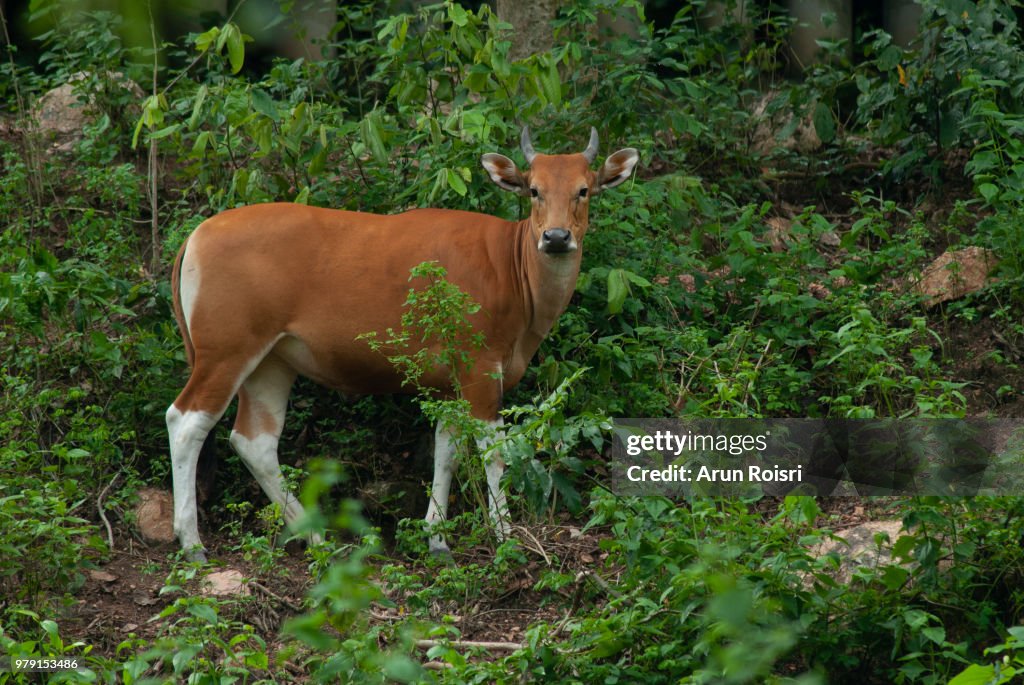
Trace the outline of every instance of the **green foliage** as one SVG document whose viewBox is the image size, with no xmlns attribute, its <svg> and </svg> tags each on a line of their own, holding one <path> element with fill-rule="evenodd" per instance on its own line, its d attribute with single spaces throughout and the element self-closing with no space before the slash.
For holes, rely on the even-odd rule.
<svg viewBox="0 0 1024 685">
<path fill-rule="evenodd" d="M 985 657 L 995 657 L 988 665 L 972 664 L 949 681 L 949 685 L 962 685 L 987 684 L 1000 685 L 1011 681 L 1019 674 L 1024 663 L 1020 652 L 1024 646 L 1024 632 L 1018 625 L 1007 629 L 1008 636 L 1003 644 L 985 649 Z"/>
<path fill-rule="evenodd" d="M 159 613 L 159 618 L 164 620 L 163 635 L 144 651 L 129 658 L 121 667 L 121 674 L 126 682 L 135 682 L 143 679 L 146 673 L 158 673 L 164 682 L 185 680 L 198 683 L 259 682 L 270 667 L 265 643 L 252 626 L 223 615 L 238 608 L 231 602 L 219 601 L 211 598 L 194 596 L 178 598 Z M 173 592 L 173 586 L 168 585 L 164 589 Z"/>
<path fill-rule="evenodd" d="M 571 513 L 578 514 L 583 506 L 576 484 L 586 474 L 588 463 L 579 456 L 581 446 L 588 445 L 596 450 L 604 445 L 604 436 L 611 431 L 611 425 L 603 414 L 586 412 L 567 416 L 565 409 L 571 387 L 586 373 L 587 369 L 579 369 L 542 401 L 528 405 L 514 406 L 502 412 L 510 424 L 504 439 L 498 441 L 495 447 L 505 460 L 508 469 L 506 477 L 510 485 L 522 494 L 526 511 L 536 515 L 549 510 L 555 510 L 558 499 Z"/>
<path fill-rule="evenodd" d="M 482 334 L 474 331 L 468 318 L 480 311 L 480 306 L 454 284 L 446 280 L 447 271 L 437 263 L 426 262 L 413 268 L 408 281 L 427 281 L 424 286 L 410 289 L 405 303 L 399 331 L 389 328 L 385 341 L 378 340 L 377 333 L 372 331 L 359 336 L 375 351 L 384 354 L 403 376 L 403 383 L 424 393 L 430 393 L 421 380 L 424 376 L 443 372 L 458 392 L 460 379 L 473 368 L 473 353 L 481 349 L 485 342 Z"/>
<path fill-rule="evenodd" d="M 48 468 L 45 476 L 32 479 L 26 475 L 17 479 L 15 459 L 28 460 L 29 453 L 14 447 L 5 450 L 0 467 L 0 522 L 3 526 L 3 536 L 0 540 L 0 550 L 5 560 L 0 566 L 0 589 L 13 606 L 23 605 L 34 607 L 47 593 L 79 588 L 84 580 L 84 571 L 106 547 L 97 534 L 97 529 L 75 512 L 85 503 L 83 492 L 76 486 L 75 481 L 61 478 L 59 472 L 60 464 L 91 457 L 89 453 L 77 448 L 66 451 L 58 463 Z"/>
<path fill-rule="evenodd" d="M 991 118 L 1015 117 L 1020 115 L 1019 94 L 1024 84 L 1020 77 L 1021 53 L 1013 42 L 1019 39 L 1019 28 L 1011 6 L 1000 2 L 969 3 L 954 1 L 925 2 L 920 37 L 913 50 L 906 50 L 894 44 L 888 34 L 877 30 L 871 35 L 864 72 L 856 77 L 859 91 L 858 118 L 863 122 L 878 126 L 877 133 L 885 144 L 898 145 L 904 153 L 893 161 L 893 171 L 902 175 L 918 164 L 930 165 L 932 173 L 938 171 L 928 159 L 930 144 L 942 150 L 962 144 L 969 148 L 984 141 Z"/>
<path fill-rule="evenodd" d="M 0 67 L 5 109 L 19 116 L 17 100 L 71 79 L 93 117 L 67 157 L 49 155 L 45 142 L 7 128 L 0 149 L 0 569 L 0 650 L 7 654 L 80 656 L 89 670 L 61 676 L 67 682 L 288 681 L 284 660 L 315 681 L 580 682 L 1004 682 L 1019 671 L 1021 507 L 1006 499 L 917 499 L 898 505 L 906 524 L 890 564 L 856 570 L 848 584 L 834 579 L 837 557 L 808 551 L 831 534 L 817 502 L 793 497 L 780 502 L 624 500 L 600 490 L 608 416 L 959 416 L 979 410 L 978 394 L 951 359 L 954 328 L 990 320 L 992 376 L 1017 371 L 1024 267 L 1023 50 L 1012 3 L 926 1 L 919 40 L 905 49 L 879 30 L 857 40 L 858 60 L 817 64 L 803 82 L 777 86 L 790 20 L 769 8 L 750 8 L 745 22 L 703 23 L 704 3 L 685 4 L 662 29 L 646 24 L 639 3 L 578 1 L 562 5 L 554 50 L 516 61 L 508 56 L 515 36 L 491 10 L 443 2 L 392 15 L 379 2 L 346 3 L 327 41 L 337 54 L 329 60 L 279 60 L 259 73 L 239 22 L 224 19 L 161 45 L 159 54 L 125 46 L 126 17 L 33 0 L 42 57 L 34 68 L 14 61 Z M 496 548 L 492 565 L 473 560 L 448 569 L 420 561 L 426 536 L 419 522 L 399 524 L 398 552 L 383 559 L 378 537 L 337 489 L 348 487 L 337 464 L 314 462 L 302 490 L 310 529 L 328 524 L 353 536 L 309 549 L 312 590 L 308 610 L 288 620 L 277 659 L 266 656 L 271 640 L 246 620 L 247 601 L 198 598 L 199 568 L 181 565 L 168 581 L 159 639 L 128 638 L 106 656 L 58 630 L 87 569 L 105 555 L 95 503 L 117 522 L 138 483 L 167 480 L 163 412 L 184 381 L 184 355 L 169 313 L 167 273 L 151 273 L 149 192 L 156 188 L 157 249 L 165 264 L 201 218 L 235 205 L 282 200 L 384 213 L 427 204 L 521 217 L 521 201 L 495 190 L 477 166 L 481 152 L 511 151 L 525 122 L 549 152 L 577 149 L 580 133 L 597 124 L 605 151 L 633 144 L 647 165 L 637 181 L 594 200 L 577 293 L 509 401 L 502 450 L 519 520 L 536 525 L 588 512 L 604 556 L 580 571 L 511 539 Z M 430 368 L 465 369 L 476 307 L 430 264 L 418 268 L 401 328 L 372 339 L 413 384 Z M 453 642 L 462 636 L 455 615 L 476 598 L 499 598 L 525 576 L 565 620 L 531 626 L 519 652 L 490 660 L 470 660 Z M 376 428 L 401 411 L 370 401 L 316 415 L 302 389 L 285 432 L 285 453 L 312 433 L 315 452 L 365 463 Z M 999 254 L 999 284 L 941 311 L 925 308 L 907 285 L 937 251 L 961 245 L 985 245 Z M 282 556 L 273 509 L 248 533 L 251 511 L 234 494 L 220 499 L 237 550 L 253 568 L 273 574 Z M 806 116 L 824 144 L 819 152 L 753 152 L 750 132 L 760 120 L 749 105 L 771 84 L 766 114 L 797 114 L 772 136 L 783 140 Z M 462 556 L 492 544 L 483 513 L 471 506 L 442 525 Z M 427 398 L 427 413 L 478 435 L 463 406 Z M 592 30 L 601 14 L 640 16 L 635 35 L 606 36 Z M 452 666 L 429 674 L 411 654 L 415 636 L 441 640 L 425 656 Z M 370 622 L 367 610 L 395 603 L 402 620 Z M 152 178 L 138 149 L 151 146 L 161 173 Z M 933 210 L 944 192 L 957 195 L 948 219 Z M 124 86 L 123 77 L 147 84 L 145 97 Z M 1015 395 L 1010 375 L 996 394 Z"/>
<path fill-rule="evenodd" d="M 69 643 L 61 636 L 58 623 L 49 619 L 42 619 L 34 612 L 22 610 L 15 613 L 16 619 L 29 619 L 33 624 L 33 630 L 26 631 L 25 635 L 33 635 L 28 639 L 16 639 L 6 634 L 4 627 L 0 627 L 0 644 L 5 660 L 5 670 L 11 671 L 6 659 L 53 659 L 66 663 L 71 662 L 78 666 L 73 670 L 65 669 L 61 672 L 53 673 L 47 682 L 64 683 L 91 683 L 99 681 L 97 676 L 105 664 L 103 658 L 92 654 L 92 647 L 81 641 Z M 18 683 L 31 682 L 32 675 L 25 672 L 18 672 L 4 673 L 6 683 L 12 681 Z M 12 621 L 8 626 L 17 625 L 18 621 Z"/>
<path fill-rule="evenodd" d="M 329 541 L 313 549 L 311 569 L 317 582 L 310 592 L 311 609 L 287 621 L 282 631 L 303 647 L 304 663 L 315 682 L 413 682 L 423 675 L 422 668 L 403 653 L 412 637 L 404 630 L 394 634 L 382 625 L 369 626 L 366 612 L 375 603 L 389 604 L 379 587 L 370 581 L 370 561 L 379 550 L 380 540 L 358 513 L 358 504 L 350 501 L 336 508 L 334 515 L 326 516 L 316 504 L 339 477 L 336 468 L 325 465 L 324 469 L 314 471 L 303 488 L 303 502 L 315 525 L 321 517 L 338 529 L 351 531 L 360 536 L 355 544 L 336 547 Z M 401 646 L 383 651 L 379 646 L 380 640 L 388 638 Z"/>
</svg>

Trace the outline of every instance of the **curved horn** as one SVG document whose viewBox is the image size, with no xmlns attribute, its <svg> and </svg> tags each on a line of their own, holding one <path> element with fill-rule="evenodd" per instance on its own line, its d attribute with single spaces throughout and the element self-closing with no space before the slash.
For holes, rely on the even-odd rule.
<svg viewBox="0 0 1024 685">
<path fill-rule="evenodd" d="M 592 127 L 589 142 L 587 147 L 582 154 L 589 163 L 593 163 L 598 153 L 599 141 L 599 137 L 596 128 Z"/>
<path fill-rule="evenodd" d="M 528 164 L 532 164 L 534 159 L 537 154 L 533 147 L 531 140 L 528 126 L 524 126 L 521 135 L 521 149 L 525 157 Z"/>
</svg>

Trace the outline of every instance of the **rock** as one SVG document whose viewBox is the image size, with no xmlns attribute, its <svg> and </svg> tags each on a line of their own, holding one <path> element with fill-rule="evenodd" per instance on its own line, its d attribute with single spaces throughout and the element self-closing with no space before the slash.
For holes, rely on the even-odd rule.
<svg viewBox="0 0 1024 685">
<path fill-rule="evenodd" d="M 245 596 L 249 595 L 250 591 L 241 572 L 233 569 L 215 572 L 208 575 L 204 578 L 202 593 L 208 596 L 235 596 L 240 595 Z"/>
<path fill-rule="evenodd" d="M 857 567 L 875 567 L 892 562 L 892 546 L 898 539 L 903 526 L 900 520 L 884 520 L 867 522 L 842 531 L 837 534 L 840 540 L 825 540 L 812 552 L 817 558 L 835 552 L 841 560 L 839 569 L 835 573 L 836 581 L 842 584 L 849 583 Z M 888 535 L 888 540 L 880 545 L 875 541 L 878 534 Z"/>
<path fill-rule="evenodd" d="M 786 97 L 778 92 L 767 92 L 755 101 L 751 112 L 752 116 L 753 128 L 751 143 L 752 149 L 760 155 L 767 156 L 778 149 L 791 150 L 806 154 L 817 150 L 822 147 L 822 142 L 818 136 L 812 118 L 813 106 L 807 107 L 807 114 L 794 123 L 794 115 Z M 776 103 L 780 98 L 785 101 L 780 107 Z"/>
<path fill-rule="evenodd" d="M 973 246 L 957 250 L 945 252 L 923 270 L 921 278 L 911 286 L 914 291 L 925 296 L 925 304 L 930 307 L 943 302 L 960 298 L 983 288 L 995 280 L 988 276 L 999 261 L 998 256 L 993 252 L 984 248 Z"/>
<path fill-rule="evenodd" d="M 784 252 L 791 241 L 791 231 L 792 221 L 785 218 L 776 216 L 768 218 L 766 222 L 768 229 L 765 235 L 774 252 Z"/>
<path fill-rule="evenodd" d="M 80 100 L 73 84 L 67 83 L 49 91 L 42 96 L 37 103 L 34 112 L 34 120 L 37 128 L 52 145 L 53 150 L 70 151 L 77 142 L 81 140 L 84 127 L 88 120 L 84 103 Z"/>
<path fill-rule="evenodd" d="M 144 488 L 137 493 L 139 502 L 135 509 L 135 515 L 137 531 L 146 542 L 155 543 L 171 543 L 175 538 L 173 530 L 173 498 L 170 492 L 153 488 Z"/>
<path fill-rule="evenodd" d="M 140 606 L 149 606 L 157 604 L 159 600 L 155 597 L 148 593 L 143 591 L 139 591 L 132 594 L 134 603 Z"/>
<path fill-rule="evenodd" d="M 826 231 L 821 234 L 818 239 L 819 244 L 826 247 L 838 248 L 841 244 L 841 240 L 837 233 L 833 231 Z"/>
<path fill-rule="evenodd" d="M 831 296 L 831 292 L 827 287 L 819 283 L 813 282 L 808 285 L 808 290 L 811 295 L 817 299 L 822 300 L 826 299 Z"/>
<path fill-rule="evenodd" d="M 33 122 L 36 128 L 51 144 L 50 151 L 69 152 L 82 139 L 85 126 L 96 118 L 95 95 L 85 91 L 84 83 L 88 80 L 90 75 L 85 72 L 78 72 L 70 77 L 67 82 L 49 91 L 40 97 L 33 109 Z M 109 72 L 106 77 L 140 99 L 145 96 L 139 86 L 119 72 Z"/>
<path fill-rule="evenodd" d="M 100 570 L 91 570 L 88 577 L 92 580 L 104 583 L 109 583 L 117 580 L 117 576 Z"/>
</svg>

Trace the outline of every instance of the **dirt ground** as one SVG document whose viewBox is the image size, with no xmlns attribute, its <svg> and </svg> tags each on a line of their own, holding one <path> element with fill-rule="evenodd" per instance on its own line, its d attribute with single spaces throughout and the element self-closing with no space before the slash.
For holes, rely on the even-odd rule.
<svg viewBox="0 0 1024 685">
<path fill-rule="evenodd" d="M 572 522 L 521 531 L 523 550 L 530 561 L 515 572 L 502 590 L 465 598 L 465 603 L 432 606 L 432 613 L 439 622 L 444 615 L 461 632 L 461 639 L 470 641 L 521 642 L 528 626 L 541 621 L 552 623 L 570 616 L 584 584 L 591 582 L 590 571 L 605 553 L 598 547 L 604 532 L 583 532 Z M 147 547 L 125 531 L 118 531 L 111 560 L 89 573 L 59 622 L 64 636 L 92 644 L 94 654 L 112 658 L 123 641 L 136 637 L 150 641 L 162 635 L 178 615 L 161 618 L 161 614 L 181 593 L 160 594 L 173 565 L 170 559 L 177 546 L 173 543 Z M 205 540 L 213 567 L 202 574 L 234 569 L 245 579 L 242 590 L 218 597 L 222 618 L 252 624 L 272 655 L 281 647 L 280 629 L 287 619 L 302 613 L 306 592 L 313 585 L 302 548 L 290 545 L 271 571 L 259 567 L 241 553 L 230 551 L 237 543 L 224 536 L 207 536 Z M 553 593 L 533 590 L 541 572 L 553 564 L 561 572 L 576 575 L 576 588 Z M 370 610 L 370 622 L 391 622 L 409 615 L 402 592 L 382 585 L 393 607 L 375 606 Z M 484 548 L 454 559 L 457 564 L 491 564 L 494 553 Z M 429 577 L 434 571 L 422 564 L 409 563 L 407 571 Z M 185 592 L 201 594 L 207 586 L 197 578 L 185 586 Z"/>
</svg>

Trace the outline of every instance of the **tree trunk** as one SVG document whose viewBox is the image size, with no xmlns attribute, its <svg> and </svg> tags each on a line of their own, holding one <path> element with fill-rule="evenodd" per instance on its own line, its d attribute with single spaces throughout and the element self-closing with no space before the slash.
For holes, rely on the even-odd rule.
<svg viewBox="0 0 1024 685">
<path fill-rule="evenodd" d="M 499 18 L 513 26 L 512 44 L 509 55 L 511 59 L 519 60 L 536 53 L 550 50 L 553 46 L 554 42 L 551 24 L 556 15 L 558 7 L 562 4 L 562 0 L 496 0 L 496 12 Z"/>
</svg>

